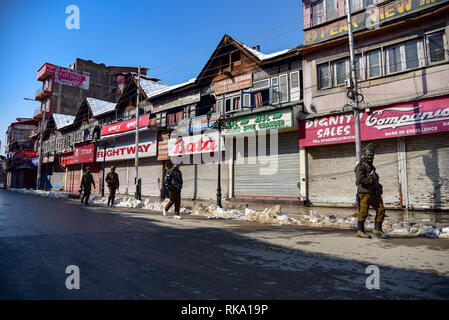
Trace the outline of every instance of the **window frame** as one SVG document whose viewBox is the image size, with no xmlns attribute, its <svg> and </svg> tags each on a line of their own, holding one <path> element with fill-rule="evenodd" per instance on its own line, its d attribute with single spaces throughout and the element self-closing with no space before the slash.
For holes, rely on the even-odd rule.
<svg viewBox="0 0 449 320">
<path fill-rule="evenodd" d="M 289 80 L 290 96 L 289 94 L 290 101 L 297 101 L 301 100 L 301 85 L 300 80 L 299 71 L 300 70 L 289 73 Z M 298 84 L 297 91 L 297 95 L 298 99 L 295 99 L 296 96 L 293 95 L 296 94 L 296 87 L 294 88 L 292 88 L 293 80 L 292 81 L 294 75 L 295 77 L 296 75 Z"/>
<path fill-rule="evenodd" d="M 318 90 L 320 90 L 332 88 L 332 79 L 331 74 L 332 76 L 331 67 L 331 62 L 329 61 L 327 62 L 321 63 L 317 65 L 316 69 L 317 73 L 317 86 Z M 328 85 L 326 86 L 322 86 L 321 83 L 321 79 L 319 69 L 320 66 L 324 65 L 327 64 L 327 69 Z"/>
<path fill-rule="evenodd" d="M 447 42 L 446 34 L 444 30 L 436 30 L 438 31 L 434 31 L 427 33 L 424 35 L 423 48 L 425 54 L 425 58 L 427 66 L 431 66 L 443 63 L 449 61 L 448 43 Z M 443 35 L 443 42 L 444 60 L 439 61 L 431 62 L 430 47 L 429 41 L 429 37 L 433 36 L 439 34 Z"/>
</svg>

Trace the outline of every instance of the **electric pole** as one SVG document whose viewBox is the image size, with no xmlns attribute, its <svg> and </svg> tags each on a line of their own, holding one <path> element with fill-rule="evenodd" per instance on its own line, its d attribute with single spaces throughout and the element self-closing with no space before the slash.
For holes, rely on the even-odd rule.
<svg viewBox="0 0 449 320">
<path fill-rule="evenodd" d="M 135 199 L 139 199 L 140 201 L 140 187 L 138 175 L 138 155 L 139 133 L 139 114 L 140 92 L 140 66 L 138 66 L 138 79 L 137 90 L 136 111 L 136 123 L 135 144 Z"/>
<path fill-rule="evenodd" d="M 352 95 L 354 99 L 355 105 L 353 112 L 354 116 L 355 137 L 356 149 L 356 155 L 357 161 L 360 161 L 362 156 L 361 149 L 361 138 L 360 123 L 359 102 L 357 74 L 356 70 L 355 61 L 354 44 L 352 27 L 351 8 L 351 0 L 346 0 L 347 19 L 348 31 L 349 44 L 350 52 L 350 63 L 352 83 L 353 87 L 352 89 L 353 93 Z"/>
</svg>

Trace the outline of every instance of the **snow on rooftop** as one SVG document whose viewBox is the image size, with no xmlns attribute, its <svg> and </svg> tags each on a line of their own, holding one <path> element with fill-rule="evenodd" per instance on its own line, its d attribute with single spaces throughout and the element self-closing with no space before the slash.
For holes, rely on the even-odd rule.
<svg viewBox="0 0 449 320">
<path fill-rule="evenodd" d="M 173 90 L 195 82 L 196 78 L 193 78 L 186 82 L 170 86 L 157 83 L 153 81 L 141 78 L 141 86 L 147 95 L 149 99 L 165 93 L 169 92 Z M 147 89 L 144 88 L 146 87 Z"/>
<path fill-rule="evenodd" d="M 56 125 L 56 129 L 58 129 L 58 130 L 74 123 L 75 117 L 74 115 L 69 115 L 53 113 L 53 115 L 52 115 Z"/>
<path fill-rule="evenodd" d="M 94 117 L 113 110 L 116 108 L 116 103 L 106 101 L 98 99 L 87 97 L 87 101 L 91 109 L 94 116 Z"/>
<path fill-rule="evenodd" d="M 261 60 L 267 60 L 286 53 L 292 49 L 287 49 L 269 54 L 265 54 L 246 45 L 239 41 L 235 39 L 234 40 L 236 41 L 243 46 L 243 47 L 254 55 Z"/>
</svg>

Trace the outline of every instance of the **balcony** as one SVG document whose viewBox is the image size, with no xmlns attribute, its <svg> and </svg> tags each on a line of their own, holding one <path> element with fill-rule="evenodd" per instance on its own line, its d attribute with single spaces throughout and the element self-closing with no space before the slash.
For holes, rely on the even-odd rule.
<svg viewBox="0 0 449 320">
<path fill-rule="evenodd" d="M 51 91 L 48 89 L 46 89 L 40 88 L 36 90 L 35 99 L 35 100 L 42 101 L 44 100 L 51 95 Z"/>
<path fill-rule="evenodd" d="M 45 63 L 38 72 L 38 78 L 36 78 L 40 81 L 43 81 L 47 79 L 50 76 L 55 73 L 55 68 L 57 67 L 53 65 L 48 63 Z"/>
</svg>

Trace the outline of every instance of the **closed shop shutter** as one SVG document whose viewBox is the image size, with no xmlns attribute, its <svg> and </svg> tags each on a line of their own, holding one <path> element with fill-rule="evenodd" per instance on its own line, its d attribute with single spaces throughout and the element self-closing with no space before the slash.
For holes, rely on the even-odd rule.
<svg viewBox="0 0 449 320">
<path fill-rule="evenodd" d="M 81 165 L 70 165 L 69 167 L 68 165 L 67 190 L 69 191 L 73 191 L 77 192 L 80 188 L 80 173 Z"/>
<path fill-rule="evenodd" d="M 50 178 L 50 184 L 52 189 L 55 189 L 59 190 L 63 187 L 64 183 L 65 175 L 65 169 L 60 166 L 60 165 L 56 163 L 57 164 L 53 164 L 53 171 Z"/>
<path fill-rule="evenodd" d="M 273 174 L 261 174 L 270 167 L 270 163 L 262 163 L 259 158 L 251 157 L 247 157 L 248 153 L 247 143 L 245 141 L 245 155 L 238 152 L 235 153 L 234 180 L 234 194 L 236 197 L 243 196 L 282 197 L 297 198 L 301 195 L 299 190 L 300 174 L 298 134 L 295 130 L 294 132 L 284 133 L 279 134 L 278 139 L 278 148 L 277 169 Z M 267 135 L 267 146 L 266 155 L 270 156 L 269 137 Z M 237 163 L 242 160 L 244 156 L 243 163 Z"/>
<path fill-rule="evenodd" d="M 351 143 L 347 143 L 307 148 L 308 158 L 308 174 L 309 198 L 312 204 L 317 205 L 355 205 L 356 190 L 354 169 L 356 164 L 355 159 L 355 144 Z M 383 198 L 385 206 L 390 207 L 400 207 L 400 198 L 397 155 L 397 146 L 395 138 L 375 141 L 378 145 L 374 162 L 374 165 L 380 177 L 380 182 L 383 186 L 384 190 Z M 368 143 L 367 141 L 362 147 Z"/>
<path fill-rule="evenodd" d="M 162 162 L 157 161 L 155 157 L 139 159 L 139 177 L 142 178 L 142 187 L 141 192 L 142 196 L 160 196 L 161 191 L 162 179 Z M 131 183 L 134 183 L 134 170 L 129 170 L 133 172 L 131 173 L 132 178 L 129 179 Z M 134 195 L 135 187 L 133 185 L 132 191 Z"/>
<path fill-rule="evenodd" d="M 408 196 L 410 207 L 417 209 L 449 209 L 449 132 L 432 134 L 409 137 L 405 139 L 406 147 Z"/>
<path fill-rule="evenodd" d="M 194 199 L 204 199 L 208 200 L 212 199 L 216 199 L 218 176 L 218 164 L 199 164 L 195 165 L 191 165 L 181 165 L 180 169 L 183 177 L 183 187 L 181 195 L 183 198 Z M 221 185 L 222 199 L 228 198 L 229 182 L 229 166 L 223 162 L 221 169 Z"/>
<path fill-rule="evenodd" d="M 111 171 L 110 170 L 111 166 L 116 166 L 116 170 L 114 171 L 118 174 L 119 180 L 119 189 L 115 192 L 118 194 L 126 194 L 127 190 L 127 178 L 128 170 L 127 165 L 128 167 L 128 161 L 117 161 L 115 162 L 108 162 L 106 165 L 107 171 L 106 169 L 106 174 Z M 107 185 L 105 182 L 105 194 L 109 193 L 108 192 Z"/>
</svg>

